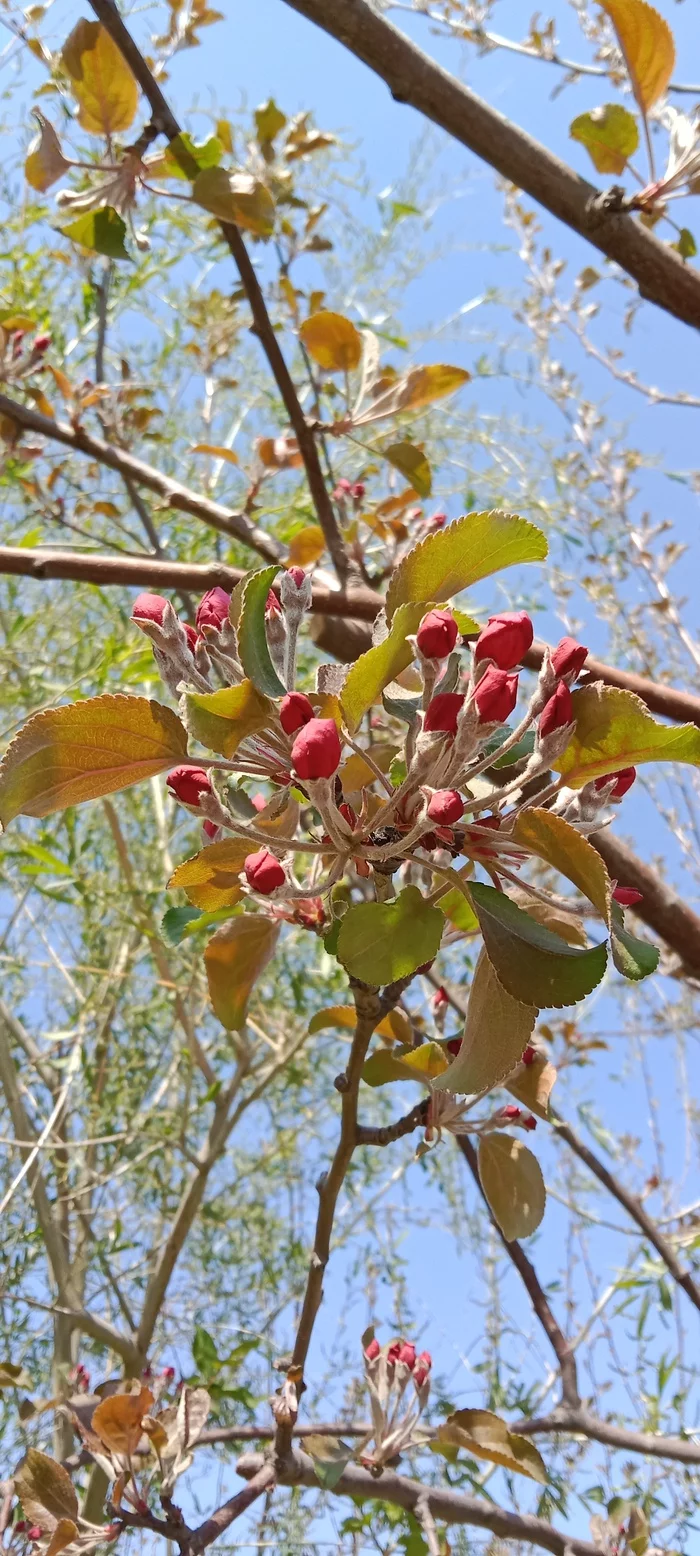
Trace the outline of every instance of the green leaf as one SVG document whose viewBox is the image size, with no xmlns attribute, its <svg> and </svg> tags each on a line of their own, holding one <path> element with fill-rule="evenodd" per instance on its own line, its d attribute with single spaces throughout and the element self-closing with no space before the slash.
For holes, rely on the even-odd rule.
<svg viewBox="0 0 700 1556">
<path fill-rule="evenodd" d="M 508 566 L 543 560 L 547 554 L 547 542 L 543 532 L 523 518 L 497 510 L 467 515 L 422 540 L 410 550 L 392 576 L 387 595 L 386 610 L 390 618 L 400 604 L 415 601 L 444 601 L 480 580 Z"/>
<path fill-rule="evenodd" d="M 20 814 L 42 818 L 60 809 L 120 791 L 181 763 L 187 754 L 187 734 L 177 715 L 164 705 L 144 698 L 116 695 L 105 695 L 34 715 L 11 743 L 0 765 L 0 821 L 3 827 Z"/>
<path fill-rule="evenodd" d="M 276 718 L 274 705 L 260 693 L 249 679 L 235 686 L 222 688 L 212 693 L 187 693 L 185 698 L 187 723 L 191 734 L 204 745 L 228 759 L 232 756 L 242 741 L 262 729 Z"/>
<path fill-rule="evenodd" d="M 206 1380 L 212 1377 L 220 1370 L 221 1364 L 214 1340 L 206 1329 L 198 1326 L 195 1331 L 192 1347 L 192 1355 L 198 1374 Z"/>
<path fill-rule="evenodd" d="M 65 237 L 87 249 L 107 256 L 111 258 L 131 261 L 131 256 L 125 246 L 126 226 L 121 216 L 109 205 L 98 210 L 85 213 L 69 224 L 59 229 Z"/>
<path fill-rule="evenodd" d="M 478 1161 L 480 1181 L 489 1206 L 498 1225 L 507 1241 L 531 1235 L 541 1223 L 545 1211 L 546 1192 L 541 1170 L 536 1157 L 520 1140 L 505 1133 L 493 1131 L 483 1135 L 479 1142 Z"/>
<path fill-rule="evenodd" d="M 479 1458 L 498 1464 L 543 1484 L 547 1483 L 547 1473 L 540 1454 L 529 1440 L 509 1430 L 506 1423 L 489 1410 L 465 1409 L 453 1413 L 438 1427 L 431 1445 L 434 1451 L 441 1452 L 446 1448 L 461 1448 Z"/>
<path fill-rule="evenodd" d="M 592 948 L 580 949 L 572 946 L 521 909 L 504 893 L 481 884 L 470 884 L 470 892 L 480 924 L 487 953 L 499 980 L 508 993 L 525 1005 L 560 1008 L 581 1001 L 601 980 L 606 969 L 607 949 L 605 942 Z"/>
<path fill-rule="evenodd" d="M 366 1060 L 362 1073 L 362 1081 L 374 1088 L 396 1081 L 410 1079 L 428 1084 L 444 1073 L 449 1065 L 444 1048 L 438 1042 L 428 1041 L 414 1048 L 404 1046 L 392 1050 L 378 1049 Z"/>
<path fill-rule="evenodd" d="M 382 986 L 408 976 L 420 966 L 432 960 L 438 951 L 445 920 L 440 909 L 429 905 L 417 887 L 408 885 L 391 903 L 362 903 L 349 909 L 341 921 L 337 953 L 338 959 L 350 974 L 371 985 Z"/>
<path fill-rule="evenodd" d="M 628 691 L 596 683 L 572 693 L 576 729 L 563 755 L 551 763 L 570 787 L 579 788 L 593 779 L 606 775 L 626 766 L 655 761 L 676 761 L 700 766 L 700 729 L 692 724 L 670 726 L 655 721 L 640 698 Z"/>
<path fill-rule="evenodd" d="M 179 945 L 187 931 L 188 925 L 194 920 L 199 920 L 201 916 L 200 911 L 196 906 L 182 906 L 169 908 L 163 916 L 161 927 L 164 938 L 172 945 Z"/>
<path fill-rule="evenodd" d="M 273 141 L 287 123 L 286 115 L 279 109 L 275 101 L 271 98 L 255 110 L 254 116 L 255 120 L 258 140 L 261 145 L 267 145 Z"/>
<path fill-rule="evenodd" d="M 230 222 L 260 237 L 269 237 L 274 230 L 275 214 L 274 202 L 268 189 L 262 182 L 247 174 L 231 173 L 220 167 L 207 167 L 196 175 L 192 188 L 192 196 L 195 202 L 223 222 Z"/>
<path fill-rule="evenodd" d="M 501 985 L 486 954 L 483 950 L 478 959 L 470 990 L 465 1027 L 460 1050 L 447 1070 L 435 1082 L 435 1089 L 464 1094 L 473 1094 L 485 1092 L 502 1083 L 515 1069 L 530 1038 L 538 1013 L 537 1009 L 512 998 Z"/>
<path fill-rule="evenodd" d="M 408 640 L 408 636 L 415 633 L 425 611 L 425 605 L 410 604 L 397 608 L 387 638 L 366 651 L 350 668 L 341 693 L 341 704 L 345 720 L 351 733 L 357 729 L 365 712 L 377 701 L 383 691 L 415 659 L 415 648 Z"/>
<path fill-rule="evenodd" d="M 263 914 L 247 914 L 232 919 L 211 938 L 204 957 L 207 973 L 210 997 L 215 1014 L 227 1030 L 240 1030 L 245 1026 L 248 1004 L 254 985 L 274 954 L 280 925 Z"/>
<path fill-rule="evenodd" d="M 638 149 L 639 135 L 636 118 L 620 104 L 607 104 L 580 115 L 571 123 L 569 132 L 571 138 L 580 142 L 586 147 L 598 172 L 619 174 L 623 172 L 629 158 Z"/>
<path fill-rule="evenodd" d="M 430 464 L 424 451 L 406 440 L 392 445 L 382 450 L 383 457 L 405 477 L 416 493 L 422 497 L 429 497 L 432 487 L 432 480 Z"/>
<path fill-rule="evenodd" d="M 619 905 L 613 901 L 611 908 L 611 948 L 614 965 L 621 974 L 632 981 L 639 981 L 656 971 L 659 961 L 659 949 L 648 942 L 638 938 L 625 928 L 624 915 Z"/>
<path fill-rule="evenodd" d="M 254 572 L 245 584 L 237 630 L 238 654 L 245 673 L 258 691 L 272 698 L 285 696 L 286 688 L 276 672 L 270 655 L 265 626 L 265 608 L 270 588 L 280 568 L 275 564 Z"/>
<path fill-rule="evenodd" d="M 353 1457 L 354 1449 L 335 1437 L 325 1436 L 314 1433 L 304 1438 L 304 1450 L 309 1453 L 313 1460 L 316 1477 L 321 1487 L 332 1491 L 338 1484 L 347 1465 Z"/>
<path fill-rule="evenodd" d="M 479 921 L 465 894 L 457 887 L 453 887 L 444 896 L 439 899 L 439 905 L 451 925 L 467 934 L 473 934 L 479 930 Z"/>
<path fill-rule="evenodd" d="M 187 132 L 180 132 L 168 145 L 162 153 L 147 162 L 149 179 L 177 178 L 192 181 L 199 172 L 219 165 L 224 149 L 220 140 L 214 134 L 198 144 Z"/>
<path fill-rule="evenodd" d="M 680 229 L 678 241 L 672 245 L 684 260 L 690 259 L 695 257 L 697 253 L 697 244 L 691 229 L 684 227 Z"/>
</svg>

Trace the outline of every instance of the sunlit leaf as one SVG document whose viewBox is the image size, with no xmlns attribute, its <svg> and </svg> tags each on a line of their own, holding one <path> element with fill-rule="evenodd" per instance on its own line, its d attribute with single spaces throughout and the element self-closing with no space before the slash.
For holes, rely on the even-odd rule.
<svg viewBox="0 0 700 1556">
<path fill-rule="evenodd" d="M 312 524 L 305 526 L 296 532 L 289 544 L 288 565 L 308 567 L 320 559 L 326 548 L 325 536 L 319 525 Z"/>
<path fill-rule="evenodd" d="M 537 1053 L 528 1065 L 521 1064 L 516 1071 L 508 1080 L 508 1090 L 533 1113 L 543 1118 L 548 1117 L 550 1095 L 557 1078 L 556 1068 L 548 1059 L 545 1054 Z"/>
<path fill-rule="evenodd" d="M 675 62 L 675 46 L 672 32 L 664 18 L 645 0 L 599 0 L 603 9 L 611 19 L 623 54 L 636 100 L 645 113 L 666 93 Z"/>
<path fill-rule="evenodd" d="M 131 1456 L 136 1452 L 142 1433 L 142 1421 L 154 1401 L 154 1394 L 142 1385 L 138 1394 L 115 1394 L 103 1399 L 94 1411 L 91 1424 L 92 1429 L 111 1452 Z"/>
<path fill-rule="evenodd" d="M 237 685 L 223 688 L 211 693 L 190 693 L 186 694 L 187 722 L 191 734 L 204 745 L 227 758 L 232 756 L 242 741 L 263 728 L 274 718 L 274 706 L 248 679 Z"/>
<path fill-rule="evenodd" d="M 605 943 L 583 950 L 572 946 L 521 909 L 506 895 L 492 887 L 470 883 L 470 892 L 480 924 L 487 953 L 499 980 L 508 993 L 524 1004 L 557 1008 L 579 1002 L 601 981 L 606 968 L 607 948 Z"/>
<path fill-rule="evenodd" d="M 416 886 L 407 886 L 394 901 L 386 903 L 368 902 L 351 907 L 342 919 L 338 940 L 337 958 L 351 975 L 373 985 L 382 986 L 407 976 L 423 964 L 432 961 L 438 950 L 445 921 L 442 912 L 428 903 Z"/>
<path fill-rule="evenodd" d="M 78 1538 L 78 1528 L 75 1522 L 69 1518 L 62 1518 L 57 1522 L 45 1551 L 45 1556 L 61 1556 L 62 1552 Z"/>
<path fill-rule="evenodd" d="M 362 355 L 363 343 L 361 334 L 350 320 L 339 314 L 325 310 L 312 315 L 300 325 L 299 334 L 309 354 L 317 365 L 326 371 L 352 371 L 359 365 Z"/>
<path fill-rule="evenodd" d="M 111 207 L 106 206 L 83 214 L 67 225 L 60 228 L 61 233 L 73 242 L 88 250 L 106 255 L 110 258 L 132 260 L 125 245 L 126 225 L 118 212 Z"/>
<path fill-rule="evenodd" d="M 150 181 L 171 178 L 190 180 L 196 178 L 198 172 L 219 165 L 224 148 L 219 136 L 211 136 L 201 143 L 195 142 L 189 134 L 183 132 L 177 136 L 157 155 L 147 159 L 147 164 Z"/>
<path fill-rule="evenodd" d="M 531 1235 L 541 1223 L 545 1211 L 546 1193 L 541 1170 L 536 1157 L 520 1140 L 505 1133 L 493 1131 L 482 1136 L 479 1143 L 478 1160 L 480 1181 L 490 1208 L 505 1238 L 509 1241 Z"/>
<path fill-rule="evenodd" d="M 559 816 L 538 808 L 521 811 L 517 818 L 513 833 L 514 840 L 545 861 L 578 887 L 579 891 L 594 905 L 606 925 L 609 917 L 611 885 L 606 867 L 599 853 L 579 831 Z"/>
<path fill-rule="evenodd" d="M 196 203 L 222 221 L 232 223 L 260 237 L 269 237 L 274 229 L 275 213 L 274 202 L 266 185 L 249 174 L 231 173 L 220 167 L 204 168 L 195 178 L 192 189 L 192 196 Z"/>
<path fill-rule="evenodd" d="M 25 1517 L 31 1522 L 46 1530 L 53 1531 L 62 1519 L 76 1520 L 78 1513 L 78 1499 L 68 1472 L 52 1458 L 30 1446 L 14 1477 L 15 1492 L 20 1499 Z"/>
<path fill-rule="evenodd" d="M 412 1079 L 426 1084 L 437 1080 L 447 1070 L 448 1060 L 443 1048 L 438 1042 L 430 1041 L 415 1047 L 403 1047 L 390 1050 L 378 1050 L 370 1055 L 363 1068 L 362 1080 L 372 1087 L 379 1087 L 394 1081 Z"/>
<path fill-rule="evenodd" d="M 205 454 L 234 465 L 238 465 L 240 462 L 237 454 L 231 449 L 217 445 L 205 443 L 199 443 L 192 446 L 190 452 Z"/>
<path fill-rule="evenodd" d="M 258 140 L 261 145 L 265 145 L 271 143 L 285 126 L 287 122 L 286 116 L 278 107 L 273 98 L 257 108 L 254 114 Z"/>
<path fill-rule="evenodd" d="M 214 935 L 205 952 L 205 961 L 211 1002 L 216 1015 L 227 1030 L 240 1030 L 245 1025 L 248 1003 L 254 986 L 272 957 L 279 933 L 279 925 L 264 914 L 247 914 L 233 919 Z"/>
<path fill-rule="evenodd" d="M 234 905 L 240 900 L 242 889 L 239 879 L 245 859 L 258 845 L 241 836 L 210 844 L 193 857 L 180 864 L 168 882 L 168 889 L 184 888 L 189 901 L 198 908 L 209 911 Z"/>
<path fill-rule="evenodd" d="M 126 130 L 131 126 L 138 107 L 138 85 L 120 51 L 105 28 L 99 22 L 80 19 L 72 30 L 61 52 L 61 64 L 71 80 L 73 94 L 78 102 L 78 120 L 83 130 L 108 137 Z"/>
<path fill-rule="evenodd" d="M 244 586 L 237 629 L 238 656 L 246 674 L 258 692 L 270 697 L 279 697 L 285 694 L 286 688 L 275 670 L 270 653 L 266 634 L 265 611 L 270 588 L 279 570 L 278 565 L 274 564 L 253 573 Z"/>
<path fill-rule="evenodd" d="M 187 734 L 175 712 L 157 702 L 137 697 L 105 695 L 34 715 L 11 744 L 0 766 L 0 820 L 4 828 L 17 814 L 42 817 L 60 809 L 124 789 L 182 762 L 187 753 Z"/>
<path fill-rule="evenodd" d="M 443 364 L 432 364 L 427 366 L 415 367 L 383 389 L 378 383 L 376 396 L 366 408 L 353 417 L 354 426 L 368 425 L 384 418 L 402 413 L 414 413 L 428 405 L 453 393 L 470 380 L 470 374 L 464 369 Z"/>
<path fill-rule="evenodd" d="M 667 725 L 655 721 L 642 701 L 631 692 L 597 683 L 572 693 L 576 728 L 565 753 L 551 763 L 570 787 L 579 788 L 591 780 L 627 766 L 657 761 L 676 761 L 700 766 L 700 729 L 694 725 Z"/>
<path fill-rule="evenodd" d="M 482 1093 L 498 1085 L 510 1074 L 519 1062 L 532 1032 L 538 1013 L 537 1009 L 512 998 L 500 984 L 486 953 L 482 951 L 477 961 L 470 988 L 464 1032 L 460 1049 L 449 1068 L 435 1083 L 437 1089 L 464 1094 Z"/>
<path fill-rule="evenodd" d="M 543 560 L 547 554 L 547 541 L 541 530 L 518 516 L 494 510 L 467 515 L 428 536 L 412 548 L 393 573 L 387 595 L 386 612 L 390 618 L 399 605 L 411 601 L 444 601 L 480 580 L 506 567 Z"/>
<path fill-rule="evenodd" d="M 471 1455 L 503 1466 L 543 1484 L 547 1482 L 547 1471 L 538 1451 L 528 1439 L 510 1431 L 506 1423 L 489 1410 L 465 1409 L 452 1413 L 438 1427 L 430 1447 L 439 1452 L 444 1448 L 462 1448 Z"/>
<path fill-rule="evenodd" d="M 408 641 L 408 636 L 415 633 L 426 608 L 423 603 L 400 606 L 395 612 L 387 639 L 366 651 L 350 668 L 341 695 L 343 713 L 350 731 L 356 730 L 364 714 L 379 698 L 383 690 L 404 670 L 411 664 L 415 656 L 415 649 Z"/>
<path fill-rule="evenodd" d="M 432 487 L 432 478 L 429 460 L 423 451 L 409 442 L 399 442 L 382 449 L 383 457 L 391 463 L 409 482 L 418 495 L 425 498 L 430 495 Z"/>
<path fill-rule="evenodd" d="M 569 132 L 572 139 L 579 141 L 586 147 L 598 172 L 619 174 L 624 171 L 629 157 L 633 155 L 639 145 L 639 135 L 637 123 L 633 115 L 620 104 L 607 104 L 577 116 L 571 123 Z"/>
<path fill-rule="evenodd" d="M 24 1388 L 31 1387 L 31 1381 L 21 1365 L 7 1361 L 0 1362 L 0 1389 L 9 1388 Z"/>
<path fill-rule="evenodd" d="M 304 1438 L 304 1450 L 309 1453 L 314 1463 L 314 1468 L 317 1480 L 323 1488 L 332 1491 L 338 1484 L 347 1465 L 353 1457 L 355 1450 L 337 1438 L 312 1433 Z"/>
<path fill-rule="evenodd" d="M 25 177 L 31 187 L 40 192 L 44 192 L 69 171 L 71 164 L 63 154 L 59 138 L 52 125 L 39 110 L 33 109 L 34 114 L 39 124 L 39 132 L 30 145 L 24 167 Z"/>
<path fill-rule="evenodd" d="M 465 894 L 458 887 L 454 887 L 438 900 L 440 907 L 451 926 L 460 930 L 466 934 L 475 934 L 479 929 L 479 921 Z"/>
<path fill-rule="evenodd" d="M 646 941 L 639 938 L 625 928 L 624 915 L 618 904 L 613 901 L 611 905 L 611 948 L 614 964 L 620 973 L 632 981 L 639 981 L 656 971 L 659 963 L 660 955 L 658 948 Z"/>
</svg>

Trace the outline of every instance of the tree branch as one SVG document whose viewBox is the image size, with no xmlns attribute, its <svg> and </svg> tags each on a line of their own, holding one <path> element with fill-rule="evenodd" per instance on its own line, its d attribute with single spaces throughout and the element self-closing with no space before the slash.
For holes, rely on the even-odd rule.
<svg viewBox="0 0 700 1556">
<path fill-rule="evenodd" d="M 659 876 L 648 864 L 644 862 L 622 841 L 607 830 L 591 836 L 590 840 L 603 859 L 611 875 L 624 885 L 633 887 L 642 893 L 643 900 L 635 905 L 632 911 L 657 934 L 679 958 L 683 969 L 696 979 L 700 979 L 700 918 Z"/>
<path fill-rule="evenodd" d="M 624 269 L 637 283 L 641 295 L 687 324 L 700 329 L 700 275 L 629 215 L 606 209 L 595 188 L 523 130 L 504 117 L 435 62 L 366 0 L 343 0 L 342 6 L 331 0 L 285 0 L 288 5 L 330 34 L 386 82 L 396 102 L 409 105 L 440 127 Z"/>
<path fill-rule="evenodd" d="M 424 1127 L 427 1122 L 429 1099 L 425 1098 L 417 1104 L 405 1115 L 389 1126 L 366 1126 L 358 1124 L 356 1130 L 356 1145 L 374 1145 L 383 1147 L 411 1133 L 418 1127 Z"/>
<path fill-rule="evenodd" d="M 216 1510 L 213 1515 L 194 1530 L 188 1545 L 189 1556 L 197 1556 L 209 1545 L 220 1537 L 235 1519 L 241 1516 L 247 1509 L 263 1492 L 271 1490 L 276 1480 L 275 1468 L 271 1462 L 263 1462 L 249 1481 L 247 1485 Z"/>
<path fill-rule="evenodd" d="M 646 1457 L 668 1460 L 691 1465 L 700 1465 L 700 1444 L 682 1438 L 638 1432 L 603 1421 L 582 1407 L 571 1409 L 561 1406 L 549 1416 L 515 1423 L 512 1430 L 526 1436 L 566 1434 L 578 1435 L 622 1451 L 637 1453 Z"/>
</svg>

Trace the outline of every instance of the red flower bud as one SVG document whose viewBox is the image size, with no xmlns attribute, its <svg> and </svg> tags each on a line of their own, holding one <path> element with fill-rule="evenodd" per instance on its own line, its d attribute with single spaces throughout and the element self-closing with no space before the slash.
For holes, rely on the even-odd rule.
<svg viewBox="0 0 700 1556">
<path fill-rule="evenodd" d="M 444 988 L 441 985 L 436 991 L 432 998 L 431 1004 L 434 1011 L 436 1011 L 442 1007 L 449 1004 L 449 998 Z"/>
<path fill-rule="evenodd" d="M 618 886 L 612 891 L 612 896 L 615 901 L 621 905 L 626 907 L 633 906 L 643 900 L 643 894 L 636 889 Z"/>
<path fill-rule="evenodd" d="M 205 625 L 219 630 L 228 618 L 230 595 L 222 588 L 218 586 L 205 593 L 197 608 L 196 615 L 196 626 L 200 632 Z"/>
<path fill-rule="evenodd" d="M 246 857 L 244 864 L 244 871 L 248 884 L 256 891 L 265 895 L 269 895 L 286 882 L 285 872 L 278 860 L 268 849 L 263 847 L 257 852 Z"/>
<path fill-rule="evenodd" d="M 501 723 L 509 717 L 517 702 L 518 684 L 518 677 L 490 664 L 478 683 L 473 696 L 481 721 L 487 723 Z"/>
<path fill-rule="evenodd" d="M 524 1050 L 522 1056 L 521 1061 L 525 1066 L 529 1066 L 533 1064 L 538 1056 L 537 1051 L 533 1045 L 528 1044 Z"/>
<path fill-rule="evenodd" d="M 369 1343 L 364 1352 L 365 1357 L 369 1362 L 373 1361 L 379 1356 L 381 1348 L 377 1339 L 373 1338 Z"/>
<path fill-rule="evenodd" d="M 346 802 L 342 802 L 338 808 L 340 813 L 353 830 L 357 823 L 357 816 L 352 807 Z"/>
<path fill-rule="evenodd" d="M 620 800 L 634 784 L 637 775 L 635 767 L 631 766 L 599 778 L 595 780 L 595 788 L 600 791 L 614 781 L 614 786 L 611 791 L 609 799 Z"/>
<path fill-rule="evenodd" d="M 456 734 L 458 716 L 465 700 L 462 694 L 454 693 L 443 693 L 433 697 L 426 711 L 423 729 L 427 732 L 438 731 L 445 731 L 451 734 Z"/>
<path fill-rule="evenodd" d="M 291 758 L 296 772 L 300 779 L 317 780 L 323 778 L 329 778 L 337 771 L 341 758 L 341 742 L 335 722 L 331 719 L 321 719 L 313 717 L 298 733 L 292 747 Z"/>
<path fill-rule="evenodd" d="M 167 601 L 161 595 L 144 592 L 137 596 L 132 609 L 132 619 L 136 621 L 143 620 L 153 621 L 161 626 Z"/>
<path fill-rule="evenodd" d="M 447 657 L 453 650 L 458 637 L 458 625 L 450 611 L 434 609 L 427 613 L 420 622 L 416 636 L 419 650 L 425 657 L 439 660 Z"/>
<path fill-rule="evenodd" d="M 437 510 L 428 518 L 427 523 L 432 529 L 440 529 L 447 523 L 447 513 L 443 510 Z"/>
<path fill-rule="evenodd" d="M 47 350 L 51 343 L 51 338 L 50 334 L 46 333 L 35 336 L 31 349 L 36 353 L 43 353 Z"/>
<path fill-rule="evenodd" d="M 198 635 L 195 628 L 187 623 L 182 623 L 183 628 L 185 633 L 190 650 L 194 655 L 198 640 Z"/>
<path fill-rule="evenodd" d="M 36 1542 L 42 1537 L 43 1531 L 41 1527 L 37 1525 L 32 1525 L 28 1531 L 28 1537 L 30 1541 Z"/>
<path fill-rule="evenodd" d="M 517 1106 L 513 1104 L 508 1104 L 501 1109 L 501 1118 L 506 1122 L 514 1122 L 520 1119 L 521 1115 L 521 1109 Z"/>
<path fill-rule="evenodd" d="M 413 1374 L 415 1384 L 419 1388 L 424 1384 L 430 1372 L 432 1365 L 432 1358 L 429 1352 L 425 1351 L 419 1355 L 417 1364 Z"/>
<path fill-rule="evenodd" d="M 161 1377 L 169 1381 L 171 1381 L 175 1376 L 175 1368 L 171 1366 L 166 1366 L 161 1373 Z"/>
<path fill-rule="evenodd" d="M 525 611 L 518 612 L 505 612 L 489 617 L 488 625 L 480 633 L 475 646 L 475 658 L 477 662 L 486 659 L 492 659 L 500 670 L 508 670 L 519 664 L 532 643 L 534 634 L 532 621 Z"/>
<path fill-rule="evenodd" d="M 427 810 L 428 818 L 439 825 L 451 825 L 459 821 L 464 813 L 464 804 L 458 792 L 454 790 L 438 790 L 432 795 Z"/>
<path fill-rule="evenodd" d="M 522 1121 L 523 1127 L 529 1131 L 534 1131 L 537 1127 L 537 1119 L 531 1114 L 527 1114 Z"/>
<path fill-rule="evenodd" d="M 12 356 L 13 360 L 17 360 L 22 354 L 25 331 L 18 330 L 13 333 L 11 338 L 12 352 Z"/>
<path fill-rule="evenodd" d="M 280 602 L 274 592 L 271 588 L 268 592 L 265 609 L 266 616 L 278 614 L 281 612 Z"/>
<path fill-rule="evenodd" d="M 332 493 L 333 499 L 337 501 L 341 500 L 352 493 L 352 484 L 345 478 L 340 478 L 337 483 Z"/>
<path fill-rule="evenodd" d="M 300 692 L 289 692 L 284 698 L 280 706 L 280 722 L 285 733 L 291 735 L 308 723 L 314 716 L 314 710 L 307 696 Z"/>
<path fill-rule="evenodd" d="M 455 1056 L 459 1053 L 461 1046 L 462 1039 L 458 1037 L 447 1040 L 446 1047 L 447 1051 L 452 1055 Z"/>
<path fill-rule="evenodd" d="M 212 786 L 209 777 L 205 771 L 194 766 L 184 764 L 174 769 L 168 776 L 166 782 L 172 794 L 184 804 L 199 809 L 202 794 L 212 792 Z"/>
<path fill-rule="evenodd" d="M 539 735 L 541 740 L 546 737 L 574 722 L 574 711 L 570 691 L 565 682 L 560 681 L 553 695 L 545 705 L 539 721 Z"/>
<path fill-rule="evenodd" d="M 256 812 L 261 813 L 266 807 L 268 802 L 266 798 L 263 794 L 258 792 L 251 797 L 251 802 Z"/>
<path fill-rule="evenodd" d="M 22 1533 L 26 1531 L 27 1527 L 27 1521 L 24 1519 L 20 1519 L 15 1523 L 14 1527 L 14 1531 Z"/>
<path fill-rule="evenodd" d="M 387 1354 L 387 1362 L 389 1365 L 393 1365 L 399 1360 L 403 1343 L 405 1343 L 397 1339 L 389 1346 Z"/>
<path fill-rule="evenodd" d="M 552 654 L 551 659 L 552 667 L 556 675 L 574 680 L 578 677 L 585 663 L 589 650 L 571 637 L 564 637 L 557 645 Z"/>
<path fill-rule="evenodd" d="M 297 589 L 300 589 L 304 584 L 306 576 L 305 570 L 299 566 L 293 566 L 287 570 L 287 574 L 293 581 Z"/>
<path fill-rule="evenodd" d="M 354 483 L 351 489 L 352 498 L 357 502 L 361 502 L 365 495 L 366 487 L 364 482 L 359 481 Z"/>
<path fill-rule="evenodd" d="M 415 1364 L 416 1358 L 416 1353 L 415 1346 L 409 1342 L 404 1342 L 401 1346 L 398 1359 L 412 1370 Z"/>
</svg>

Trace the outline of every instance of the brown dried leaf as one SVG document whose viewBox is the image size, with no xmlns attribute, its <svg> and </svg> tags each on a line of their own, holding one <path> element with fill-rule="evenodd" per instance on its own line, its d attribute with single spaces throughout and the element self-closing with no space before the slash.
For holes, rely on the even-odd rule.
<svg viewBox="0 0 700 1556">
<path fill-rule="evenodd" d="M 21 1501 L 24 1514 L 29 1521 L 38 1525 L 44 1530 L 53 1532 L 62 1520 L 75 1520 L 78 1515 L 78 1499 L 68 1472 L 55 1460 L 34 1448 L 29 1448 L 26 1455 L 14 1477 L 16 1492 Z"/>
<path fill-rule="evenodd" d="M 111 1452 L 131 1456 L 137 1449 L 143 1430 L 142 1422 L 154 1401 L 154 1396 L 149 1389 L 142 1387 L 136 1395 L 120 1394 L 114 1395 L 102 1401 L 95 1411 L 92 1420 L 92 1427 L 103 1443 Z"/>
</svg>

